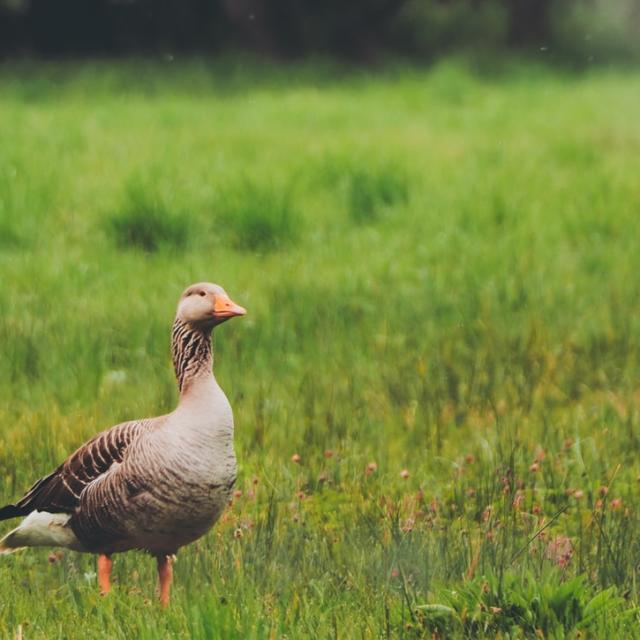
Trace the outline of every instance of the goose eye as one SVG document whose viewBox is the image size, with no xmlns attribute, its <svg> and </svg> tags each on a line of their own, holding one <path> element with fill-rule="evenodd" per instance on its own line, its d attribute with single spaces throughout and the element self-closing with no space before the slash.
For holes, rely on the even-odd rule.
<svg viewBox="0 0 640 640">
<path fill-rule="evenodd" d="M 199 294 L 202 298 L 203 297 L 207 294 L 203 291 L 200 291 Z"/>
</svg>

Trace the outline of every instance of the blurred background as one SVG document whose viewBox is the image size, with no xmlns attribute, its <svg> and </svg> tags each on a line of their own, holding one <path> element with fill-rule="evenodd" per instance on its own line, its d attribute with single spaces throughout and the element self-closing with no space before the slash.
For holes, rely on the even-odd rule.
<svg viewBox="0 0 640 640">
<path fill-rule="evenodd" d="M 637 57 L 640 51 L 640 2 L 636 0 L 411 0 L 361 0 L 316 2 L 312 0 L 90 0 L 1 0 L 0 5 L 0 53 L 4 55 L 32 55 L 53 56 L 210 53 L 232 50 L 248 50 L 275 58 L 289 59 L 312 55 L 329 55 L 370 63 L 390 54 L 426 60 L 457 50 L 538 50 L 548 59 L 582 65 L 599 61 Z"/>
</svg>

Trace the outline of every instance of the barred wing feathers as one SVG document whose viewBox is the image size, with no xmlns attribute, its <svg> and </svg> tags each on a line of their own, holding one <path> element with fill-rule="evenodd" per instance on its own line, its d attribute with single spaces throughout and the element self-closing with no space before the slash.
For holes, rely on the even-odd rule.
<svg viewBox="0 0 640 640">
<path fill-rule="evenodd" d="M 80 502 L 80 496 L 86 487 L 105 473 L 115 463 L 122 462 L 130 444 L 150 427 L 151 420 L 140 420 L 119 424 L 99 434 L 84 444 L 53 472 L 36 482 L 22 499 L 13 505 L 8 505 L 0 509 L 0 520 L 27 515 L 35 510 L 53 513 L 73 513 Z"/>
</svg>

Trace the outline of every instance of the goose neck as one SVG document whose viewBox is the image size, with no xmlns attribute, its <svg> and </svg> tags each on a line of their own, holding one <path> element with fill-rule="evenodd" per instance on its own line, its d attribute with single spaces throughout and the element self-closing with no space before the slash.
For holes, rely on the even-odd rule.
<svg viewBox="0 0 640 640">
<path fill-rule="evenodd" d="M 172 356 L 174 368 L 180 394 L 184 396 L 188 391 L 200 379 L 213 377 L 212 370 L 213 358 L 210 329 L 196 327 L 177 318 L 175 319 L 172 332 Z"/>
</svg>

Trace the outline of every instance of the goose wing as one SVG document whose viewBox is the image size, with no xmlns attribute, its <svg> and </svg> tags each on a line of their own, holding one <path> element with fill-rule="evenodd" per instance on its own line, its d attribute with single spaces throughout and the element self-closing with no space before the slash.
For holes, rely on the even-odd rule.
<svg viewBox="0 0 640 640">
<path fill-rule="evenodd" d="M 53 513 L 73 513 L 78 505 L 83 491 L 86 487 L 109 470 L 114 463 L 122 462 L 130 445 L 143 433 L 150 428 L 151 419 L 121 423 L 99 434 L 84 444 L 53 472 L 37 481 L 20 501 L 0 508 L 0 520 L 27 515 L 35 510 Z"/>
</svg>

